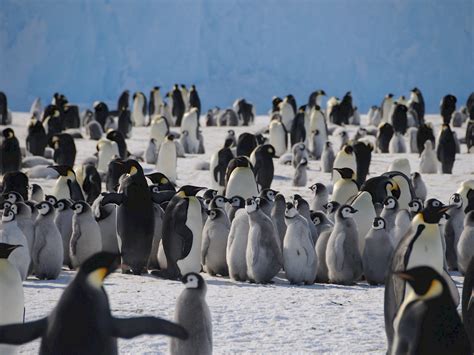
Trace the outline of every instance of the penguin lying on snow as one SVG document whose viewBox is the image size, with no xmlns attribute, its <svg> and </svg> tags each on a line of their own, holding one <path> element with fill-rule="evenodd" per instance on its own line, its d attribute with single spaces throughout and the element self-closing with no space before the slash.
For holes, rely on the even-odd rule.
<svg viewBox="0 0 474 355">
<path fill-rule="evenodd" d="M 112 316 L 107 295 L 103 287 L 103 280 L 117 268 L 119 260 L 118 255 L 102 252 L 91 257 L 85 261 L 73 280 L 64 291 L 56 307 L 48 317 L 29 322 L 0 326 L 0 343 L 11 344 L 24 344 L 41 336 L 40 354 L 49 354 L 69 353 L 73 348 L 76 353 L 89 354 L 101 353 L 112 354 L 118 354 L 117 338 L 124 338 L 129 339 L 144 334 L 163 334 L 184 339 L 188 338 L 188 332 L 181 326 L 156 317 L 116 318 Z M 75 322 L 69 322 L 71 316 L 74 316 Z M 83 341 L 87 338 L 91 341 Z"/>
</svg>

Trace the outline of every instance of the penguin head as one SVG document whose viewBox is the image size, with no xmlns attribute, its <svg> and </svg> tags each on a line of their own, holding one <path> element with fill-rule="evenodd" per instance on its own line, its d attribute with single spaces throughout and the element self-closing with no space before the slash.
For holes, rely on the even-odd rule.
<svg viewBox="0 0 474 355">
<path fill-rule="evenodd" d="M 0 243 L 0 259 L 8 259 L 9 256 L 13 251 L 19 247 L 22 247 L 22 245 L 13 245 L 4 243 Z"/>
<path fill-rule="evenodd" d="M 262 145 L 262 149 L 266 154 L 266 155 L 273 158 L 274 156 L 275 158 L 275 149 L 272 145 L 268 144 L 263 146 Z"/>
<path fill-rule="evenodd" d="M 15 220 L 15 213 L 13 207 L 16 205 L 10 205 L 9 207 L 5 207 L 2 217 L 2 223 L 7 223 L 12 221 Z"/>
<path fill-rule="evenodd" d="M 167 177 L 167 176 L 162 173 L 158 172 L 146 175 L 146 177 L 150 179 L 154 185 L 159 187 L 160 191 L 165 191 L 170 190 L 175 191 L 175 189 L 173 185 Z"/>
<path fill-rule="evenodd" d="M 247 212 L 247 213 L 251 214 L 250 213 L 254 212 L 259 209 L 258 202 L 256 198 L 247 198 L 245 208 Z"/>
<path fill-rule="evenodd" d="M 453 206 L 449 206 L 451 205 L 446 206 L 440 201 L 436 199 L 430 199 L 426 201 L 425 208 L 421 212 L 424 222 L 430 224 L 438 224 L 442 218 L 445 218 L 445 214 L 447 210 Z"/>
<path fill-rule="evenodd" d="M 190 91 L 191 90 L 192 91 L 196 91 L 196 87 L 194 83 L 193 85 L 192 83 Z"/>
<path fill-rule="evenodd" d="M 185 285 L 186 289 L 194 289 L 206 291 L 207 287 L 205 280 L 202 277 L 202 276 L 196 273 L 188 273 L 182 277 L 182 283 Z"/>
<path fill-rule="evenodd" d="M 220 208 L 213 208 L 209 210 L 208 209 L 207 213 L 210 219 L 211 220 L 215 220 L 221 217 L 223 217 L 225 212 Z"/>
<path fill-rule="evenodd" d="M 428 300 L 440 297 L 444 293 L 446 296 L 448 292 L 446 283 L 442 276 L 432 268 L 427 266 L 422 266 L 395 273 L 396 276 L 409 283 L 416 295 L 416 298 L 420 298 L 424 300 Z"/>
<path fill-rule="evenodd" d="M 450 197 L 449 204 L 458 209 L 462 207 L 463 205 L 463 200 L 460 194 L 456 193 L 455 193 Z"/>
<path fill-rule="evenodd" d="M 227 131 L 228 135 L 228 137 L 235 137 L 235 131 L 231 129 Z"/>
<path fill-rule="evenodd" d="M 308 188 L 316 194 L 321 193 L 326 189 L 325 185 L 321 183 L 316 183 L 312 185 Z"/>
<path fill-rule="evenodd" d="M 18 201 L 23 201 L 23 197 L 17 192 L 15 191 L 11 191 L 3 195 L 4 199 L 12 204 L 13 204 Z"/>
<path fill-rule="evenodd" d="M 343 151 L 348 155 L 352 155 L 353 153 L 353 147 L 350 145 L 346 145 L 343 147 Z M 343 132 L 345 132 L 344 130 Z"/>
<path fill-rule="evenodd" d="M 50 202 L 46 201 L 42 201 L 36 205 L 36 207 L 40 215 L 45 216 L 46 216 L 53 212 L 54 211 L 54 207 L 53 206 Z"/>
<path fill-rule="evenodd" d="M 421 200 L 419 199 L 412 199 L 408 204 L 410 212 L 417 213 L 418 213 L 422 210 L 423 206 L 423 204 Z"/>
<path fill-rule="evenodd" d="M 212 200 L 211 205 L 215 206 L 220 209 L 223 208 L 221 209 L 225 208 L 225 205 L 228 201 L 224 196 L 220 195 L 216 195 Z"/>
<path fill-rule="evenodd" d="M 61 199 L 55 203 L 54 206 L 58 211 L 62 211 L 66 210 L 71 207 L 71 202 L 67 199 Z"/>
<path fill-rule="evenodd" d="M 57 200 L 55 196 L 51 195 L 46 195 L 45 197 L 45 201 L 46 201 L 52 205 L 52 207 L 53 205 L 54 207 L 57 202 Z"/>
<path fill-rule="evenodd" d="M 71 208 L 74 212 L 74 213 L 78 215 L 90 210 L 90 206 L 84 201 L 78 201 L 73 204 L 72 204 Z"/>
<path fill-rule="evenodd" d="M 8 201 L 2 201 L 0 204 L 0 210 L 4 210 L 10 208 L 12 205 L 12 203 Z"/>
<path fill-rule="evenodd" d="M 48 166 L 48 168 L 50 168 L 56 171 L 61 176 L 66 177 L 71 180 L 75 180 L 75 174 L 73 170 L 70 166 L 64 165 L 57 165 L 55 166 Z"/>
<path fill-rule="evenodd" d="M 238 208 L 243 208 L 245 205 L 245 200 L 240 196 L 234 196 L 229 199 L 228 200 L 231 205 L 232 206 Z"/>
<path fill-rule="evenodd" d="M 389 209 L 396 209 L 398 206 L 398 202 L 393 196 L 390 196 L 386 197 L 383 203 L 384 204 L 384 208 Z"/>
<path fill-rule="evenodd" d="M 393 98 L 394 94 L 393 96 L 393 93 L 388 93 L 386 96 L 386 98 L 390 98 L 389 99 Z"/>
<path fill-rule="evenodd" d="M 386 224 L 385 220 L 381 217 L 375 217 L 372 226 L 374 230 L 386 229 Z"/>
<path fill-rule="evenodd" d="M 330 141 L 326 141 L 325 146 L 327 149 L 331 149 L 332 147 L 332 143 Z"/>
<path fill-rule="evenodd" d="M 412 178 L 413 182 L 414 181 L 421 178 L 421 174 L 419 172 L 415 172 L 411 174 Z"/>
<path fill-rule="evenodd" d="M 143 170 L 140 164 L 136 160 L 132 159 L 125 160 L 126 170 L 130 176 L 132 176 L 138 174 L 143 175 Z"/>
<path fill-rule="evenodd" d="M 326 209 L 326 214 L 330 214 L 334 212 L 340 208 L 340 204 L 336 201 L 331 201 L 324 205 L 325 210 Z"/>
<path fill-rule="evenodd" d="M 102 289 L 103 280 L 110 274 L 118 267 L 120 262 L 120 258 L 118 254 L 107 252 L 102 251 L 93 255 L 84 261 L 80 267 L 78 273 L 77 277 L 82 279 L 85 278 L 86 284 L 96 289 Z"/>
<path fill-rule="evenodd" d="M 217 190 L 211 189 L 207 189 L 203 194 L 203 198 L 210 201 L 215 197 L 217 196 Z"/>
<path fill-rule="evenodd" d="M 275 198 L 278 193 L 278 191 L 268 188 L 261 190 L 260 197 L 261 197 L 273 202 L 274 200 L 275 202 Z"/>
<path fill-rule="evenodd" d="M 352 179 L 354 176 L 354 171 L 351 169 L 346 167 L 344 168 L 334 168 L 333 170 L 337 171 L 341 176 L 344 179 Z"/>
<path fill-rule="evenodd" d="M 317 226 L 323 223 L 326 219 L 324 213 L 323 213 L 319 211 L 316 211 L 311 213 L 311 218 L 314 225 Z"/>
<path fill-rule="evenodd" d="M 186 197 L 194 196 L 200 191 L 207 188 L 203 187 L 199 187 L 190 185 L 183 185 L 178 191 L 178 195 L 183 198 Z"/>
<path fill-rule="evenodd" d="M 10 139 L 15 137 L 15 133 L 14 133 L 13 129 L 9 128 L 7 128 L 3 130 L 2 133 L 5 139 Z"/>
<path fill-rule="evenodd" d="M 173 134 L 169 134 L 166 136 L 166 140 L 171 142 L 174 141 L 175 136 Z"/>
<path fill-rule="evenodd" d="M 351 206 L 349 205 L 342 205 L 338 210 L 338 216 L 344 219 L 351 218 L 354 213 L 359 212 Z"/>
<path fill-rule="evenodd" d="M 290 219 L 295 217 L 298 213 L 296 209 L 293 204 L 294 203 L 288 202 L 286 204 L 285 214 L 285 218 L 289 218 Z"/>
</svg>

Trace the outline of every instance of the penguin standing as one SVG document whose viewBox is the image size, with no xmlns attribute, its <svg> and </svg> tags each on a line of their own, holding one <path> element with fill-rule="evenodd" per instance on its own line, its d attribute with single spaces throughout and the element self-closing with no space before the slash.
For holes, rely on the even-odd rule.
<svg viewBox="0 0 474 355">
<path fill-rule="evenodd" d="M 309 157 L 308 152 L 304 143 L 297 143 L 299 144 L 295 144 L 292 148 L 292 160 L 291 162 L 293 167 L 296 168 L 303 158 L 304 158 L 309 161 Z"/>
<path fill-rule="evenodd" d="M 407 112 L 407 108 L 405 105 L 401 104 L 396 104 L 391 115 L 391 123 L 395 132 L 400 134 L 403 135 L 406 133 L 408 126 Z"/>
<path fill-rule="evenodd" d="M 97 141 L 101 139 L 104 133 L 102 128 L 100 124 L 96 121 L 92 120 L 85 126 L 86 130 L 86 135 L 92 140 L 97 140 Z"/>
<path fill-rule="evenodd" d="M 306 186 L 307 182 L 307 178 L 308 162 L 306 158 L 303 158 L 298 165 L 295 170 L 293 180 L 293 186 L 301 187 L 302 186 Z"/>
<path fill-rule="evenodd" d="M 289 201 L 286 205 L 285 220 L 287 227 L 283 245 L 283 265 L 287 279 L 293 284 L 313 284 L 316 277 L 316 270 L 317 264 L 315 248 L 312 240 L 307 220 L 302 217 Z"/>
<path fill-rule="evenodd" d="M 163 116 L 154 116 L 151 121 L 150 136 L 151 139 L 154 139 L 158 147 L 161 144 L 169 133 L 169 125 L 165 117 Z"/>
<path fill-rule="evenodd" d="M 384 98 L 380 106 L 380 109 L 383 123 L 384 122 L 389 122 L 390 116 L 392 112 L 394 104 L 393 96 L 394 96 L 391 92 L 384 97 Z"/>
<path fill-rule="evenodd" d="M 198 121 L 201 113 L 201 103 L 199 95 L 195 85 L 193 84 L 192 83 L 189 93 L 189 104 L 190 108 L 195 108 L 197 109 L 197 113 Z"/>
<path fill-rule="evenodd" d="M 11 113 L 8 109 L 8 103 L 6 94 L 4 92 L 0 92 L 0 125 L 10 125 L 12 120 Z"/>
<path fill-rule="evenodd" d="M 419 126 L 417 131 L 416 138 L 418 150 L 419 154 L 421 154 L 426 146 L 425 143 L 427 140 L 431 141 L 433 150 L 435 146 L 435 139 L 433 129 L 431 123 L 426 123 L 428 124 L 423 124 Z"/>
<path fill-rule="evenodd" d="M 351 215 L 358 211 L 348 205 L 343 205 L 337 210 L 335 224 L 328 241 L 326 253 L 326 261 L 328 269 L 328 274 L 330 282 L 340 284 L 352 284 L 360 278 L 362 274 L 362 261 L 358 246 L 359 240 L 357 227 Z"/>
<path fill-rule="evenodd" d="M 264 144 L 258 146 L 252 153 L 250 159 L 251 163 L 253 164 L 255 176 L 256 181 L 261 190 L 270 188 L 273 178 L 274 169 L 273 158 L 275 155 L 275 150 L 273 146 L 269 144 Z"/>
<path fill-rule="evenodd" d="M 129 270 L 134 274 L 138 275 L 143 272 L 147 265 L 151 250 L 155 225 L 152 195 L 149 188 L 141 166 L 137 161 L 129 159 L 124 163 L 128 173 L 126 177 L 122 179 L 118 193 L 110 193 L 105 196 L 100 204 L 104 205 L 111 203 L 118 205 L 117 210 L 117 229 L 122 259 L 122 272 L 128 272 Z"/>
<path fill-rule="evenodd" d="M 281 251 L 277 243 L 276 230 L 270 218 L 263 213 L 259 208 L 255 199 L 249 198 L 246 201 L 246 210 L 248 214 L 249 222 L 248 242 L 247 246 L 246 255 L 247 269 L 248 277 L 251 282 L 262 283 L 269 283 L 275 275 L 279 272 L 282 266 L 282 258 Z"/>
<path fill-rule="evenodd" d="M 357 178 L 356 181 L 361 186 L 365 181 L 368 174 L 372 156 L 373 146 L 370 142 L 359 141 L 353 144 L 353 148 L 356 161 L 357 168 L 356 173 Z"/>
<path fill-rule="evenodd" d="M 0 326 L 0 343 L 15 344 L 23 344 L 40 337 L 42 338 L 39 352 L 43 354 L 63 354 L 70 353 L 72 348 L 77 354 L 118 354 L 117 338 L 131 338 L 144 334 L 162 334 L 187 339 L 187 331 L 179 325 L 154 317 L 116 318 L 112 316 L 107 295 L 103 286 L 104 279 L 115 270 L 118 264 L 118 255 L 102 252 L 88 259 L 78 271 L 75 277 L 63 292 L 55 308 L 48 317 L 29 322 Z M 70 323 L 71 315 L 74 315 L 74 322 Z"/>
<path fill-rule="evenodd" d="M 48 202 L 44 201 L 37 206 L 39 214 L 35 222 L 35 238 L 31 255 L 35 270 L 36 277 L 41 280 L 45 279 L 49 280 L 53 279 L 57 279 L 60 273 L 64 258 L 63 253 L 62 237 L 54 221 L 54 206 Z"/>
<path fill-rule="evenodd" d="M 54 221 L 62 238 L 63 252 L 63 264 L 71 268 L 72 268 L 69 253 L 71 236 L 72 234 L 72 222 L 74 213 L 71 208 L 71 204 L 70 200 L 66 199 L 61 199 L 55 203 L 54 207 L 56 208 L 56 215 Z"/>
<path fill-rule="evenodd" d="M 372 201 L 371 195 L 366 191 L 360 191 L 350 205 L 357 211 L 352 216 L 353 219 L 357 227 L 359 238 L 359 251 L 362 256 L 365 246 L 365 237 L 372 227 L 373 221 L 377 214 Z"/>
<path fill-rule="evenodd" d="M 147 111 L 147 103 L 146 96 L 141 92 L 136 92 L 133 96 L 133 110 L 131 116 L 132 121 L 134 125 L 134 126 L 138 127 L 145 126 L 146 122 L 145 122 Z"/>
<path fill-rule="evenodd" d="M 384 284 L 389 265 L 390 258 L 393 252 L 393 246 L 389 235 L 385 228 L 385 220 L 380 217 L 376 217 L 373 222 L 373 227 L 365 237 L 365 247 L 362 256 L 363 273 L 368 283 L 372 285 Z"/>
<path fill-rule="evenodd" d="M 449 125 L 453 114 L 456 110 L 456 104 L 457 100 L 455 96 L 449 94 L 449 95 L 444 96 L 440 104 L 440 113 L 443 120 L 443 124 Z"/>
<path fill-rule="evenodd" d="M 299 108 L 297 113 L 293 120 L 292 124 L 290 128 L 290 142 L 291 146 L 292 146 L 297 143 L 301 142 L 305 142 L 307 133 L 305 127 L 305 108 L 304 106 Z"/>
<path fill-rule="evenodd" d="M 181 125 L 182 119 L 184 114 L 186 110 L 185 102 L 182 95 L 181 91 L 179 89 L 177 84 L 175 84 L 171 93 L 168 93 L 167 96 L 169 98 L 171 109 L 172 116 L 176 126 L 180 127 Z"/>
<path fill-rule="evenodd" d="M 89 205 L 85 201 L 80 201 L 73 204 L 71 208 L 74 212 L 72 223 L 72 233 L 70 241 L 70 247 L 69 251 L 71 264 L 74 268 L 78 268 L 91 256 L 101 251 L 102 249 L 101 231 L 98 224 L 94 218 Z"/>
<path fill-rule="evenodd" d="M 125 159 L 130 155 L 127 149 L 127 144 L 125 139 L 126 135 L 124 135 L 121 131 L 117 130 L 111 130 L 113 131 L 108 131 L 106 138 L 117 143 L 118 148 L 120 157 L 123 159 Z"/>
<path fill-rule="evenodd" d="M 328 202 L 328 196 L 329 194 L 327 189 L 325 185 L 321 183 L 316 183 L 309 187 L 311 188 L 310 189 L 314 195 L 312 199 L 311 198 L 310 206 L 312 211 L 323 211 L 324 209 L 324 204 L 325 206 Z"/>
<path fill-rule="evenodd" d="M 326 230 L 325 230 L 320 233 L 317 241 L 315 247 L 317 263 L 316 282 L 319 283 L 329 283 L 328 266 L 326 260 L 326 254 L 329 238 L 332 232 L 332 227 Z"/>
<path fill-rule="evenodd" d="M 153 87 L 153 88 L 150 93 L 148 110 L 150 118 L 157 116 L 155 115 L 160 115 L 162 114 L 161 109 L 163 102 L 160 92 L 160 87 L 158 86 Z"/>
<path fill-rule="evenodd" d="M 175 322 L 183 327 L 189 335 L 188 339 L 184 340 L 176 339 L 172 339 L 170 343 L 170 355 L 185 355 L 190 354 L 211 355 L 213 351 L 212 319 L 210 311 L 205 299 L 207 290 L 207 285 L 205 280 L 197 273 L 187 273 L 182 279 L 185 288 L 177 300 L 175 312 Z"/>
<path fill-rule="evenodd" d="M 225 197 L 229 198 L 233 196 L 240 196 L 245 199 L 250 198 L 254 196 L 258 196 L 258 187 L 256 182 L 252 164 L 245 156 L 238 156 L 229 162 L 226 173 L 225 188 Z"/>
<path fill-rule="evenodd" d="M 418 149 L 417 140 L 417 135 L 418 129 L 415 127 L 411 127 L 408 129 L 409 145 L 410 149 L 410 153 L 419 153 Z"/>
<path fill-rule="evenodd" d="M 55 166 L 49 166 L 49 168 L 53 169 L 59 173 L 59 176 L 57 180 L 53 189 L 53 194 L 57 200 L 62 199 L 71 199 L 75 201 L 85 200 L 82 189 L 77 181 L 76 176 L 74 172 L 71 167 L 63 165 L 59 165 Z"/>
<path fill-rule="evenodd" d="M 322 171 L 326 173 L 332 173 L 334 165 L 335 155 L 332 147 L 332 143 L 329 141 L 327 141 L 324 146 L 323 151 L 321 157 L 321 163 Z"/>
<path fill-rule="evenodd" d="M 334 168 L 335 172 L 337 172 L 341 178 L 337 180 L 334 185 L 331 200 L 339 203 L 340 204 L 344 204 L 349 201 L 352 197 L 356 196 L 359 191 L 359 188 L 356 181 L 354 179 L 355 175 L 353 170 L 347 167 L 342 168 Z"/>
<path fill-rule="evenodd" d="M 27 241 L 28 250 L 30 254 L 33 247 L 34 239 L 34 220 L 32 212 L 32 208 L 26 203 L 20 201 L 16 201 L 11 207 L 12 210 L 15 214 L 15 219 L 19 228 L 24 235 Z"/>
<path fill-rule="evenodd" d="M 407 150 L 404 138 L 401 134 L 397 132 L 392 137 L 389 143 L 389 148 L 388 150 L 390 154 L 393 154 L 406 153 Z"/>
<path fill-rule="evenodd" d="M 287 131 L 286 127 L 282 120 L 282 116 L 276 114 L 272 116 L 269 128 L 269 143 L 274 147 L 275 151 L 275 156 L 279 157 L 286 153 L 287 149 L 287 139 L 288 141 Z"/>
<path fill-rule="evenodd" d="M 226 139 L 223 147 L 212 155 L 210 159 L 210 168 L 212 187 L 218 191 L 218 193 L 223 193 L 225 186 L 225 180 L 227 167 L 229 163 L 234 157 L 231 149 L 232 143 L 232 139 Z"/>
<path fill-rule="evenodd" d="M 310 148 L 311 154 L 315 160 L 320 160 L 324 150 L 325 141 L 324 141 L 320 131 L 317 129 L 313 131 L 312 131 L 310 135 Z"/>
<path fill-rule="evenodd" d="M 120 157 L 118 146 L 116 142 L 103 137 L 101 140 L 99 140 L 96 146 L 97 154 L 97 168 L 98 172 L 104 174 L 107 172 L 109 164 L 114 158 Z"/>
<path fill-rule="evenodd" d="M 315 107 L 316 105 L 321 106 L 322 97 L 325 96 L 326 96 L 326 94 L 324 90 L 316 90 L 310 94 L 308 101 L 308 107 L 311 108 Z"/>
<path fill-rule="evenodd" d="M 119 250 L 117 238 L 116 221 L 116 206 L 111 204 L 102 206 L 101 202 L 104 196 L 100 195 L 96 200 L 91 207 L 94 215 L 95 219 L 99 225 L 101 232 L 102 246 L 102 250 L 111 253 L 119 254 Z M 72 227 L 72 217 L 71 219 L 71 229 Z M 154 224 L 158 224 L 157 220 Z M 67 244 L 69 249 L 69 242 L 68 244 Z M 160 236 L 161 239 L 161 233 Z"/>
<path fill-rule="evenodd" d="M 286 130 L 290 129 L 292 125 L 292 123 L 296 113 L 288 97 L 285 97 L 279 104 L 278 106 L 279 110 L 279 114 L 281 118 L 280 122 L 284 125 L 285 129 Z"/>
<path fill-rule="evenodd" d="M 431 140 L 427 140 L 424 144 L 424 148 L 421 154 L 420 159 L 420 173 L 427 174 L 433 174 L 437 173 L 437 171 L 438 163 L 436 154 L 433 149 Z"/>
<path fill-rule="evenodd" d="M 443 123 L 442 129 L 439 136 L 437 148 L 437 157 L 441 164 L 441 170 L 443 174 L 452 174 L 452 171 L 455 159 L 456 151 L 456 144 L 454 135 L 449 125 Z"/>
<path fill-rule="evenodd" d="M 396 200 L 393 196 L 389 196 L 384 200 L 383 205 L 383 209 L 380 215 L 384 220 L 385 222 L 385 228 L 389 234 L 393 234 L 395 226 L 395 221 L 397 214 L 399 210 L 399 205 L 397 199 Z"/>
<path fill-rule="evenodd" d="M 70 134 L 64 133 L 53 135 L 50 141 L 50 146 L 54 149 L 54 153 L 53 157 L 54 161 L 57 165 L 61 165 L 74 166 L 76 155 L 76 148 L 73 137 Z"/>
<path fill-rule="evenodd" d="M 209 217 L 204 226 L 202 233 L 202 257 L 201 262 L 205 271 L 212 276 L 218 274 L 222 276 L 229 276 L 228 267 L 226 261 L 226 254 L 227 242 L 230 229 L 230 222 L 227 215 L 223 209 L 219 208 L 213 208 L 209 210 Z"/>
<path fill-rule="evenodd" d="M 234 219 L 232 221 L 227 244 L 226 255 L 226 259 L 229 271 L 230 278 L 236 281 L 243 281 L 247 280 L 247 272 L 246 253 L 248 241 L 249 225 L 249 220 L 247 212 L 243 208 L 236 210 Z"/>
<path fill-rule="evenodd" d="M 21 276 L 16 268 L 9 259 L 10 254 L 18 248 L 21 248 L 21 245 L 13 245 L 1 242 L 0 247 L 0 326 L 16 323 L 22 323 L 24 318 L 24 296 Z M 16 347 L 9 345 L 0 345 L 0 352 L 3 354 L 16 354 Z"/>
<path fill-rule="evenodd" d="M 82 188 L 84 192 L 86 202 L 91 205 L 100 194 L 102 189 L 102 183 L 101 178 L 95 166 L 91 164 L 86 164 L 84 167 L 84 179 L 82 184 Z"/>
<path fill-rule="evenodd" d="M 446 261 L 448 270 L 457 270 L 458 266 L 457 257 L 457 245 L 459 241 L 461 233 L 463 232 L 463 224 L 465 217 L 463 202 L 462 198 L 459 193 L 454 193 L 451 197 L 449 201 L 449 205 L 452 206 L 449 211 L 449 217 L 444 227 L 443 234 L 445 241 L 446 255 Z"/>
<path fill-rule="evenodd" d="M 156 167 L 158 171 L 164 174 L 168 177 L 171 182 L 176 183 L 177 179 L 177 151 L 173 135 L 168 135 L 161 145 L 158 155 L 157 163 Z"/>
<path fill-rule="evenodd" d="M 378 128 L 377 134 L 376 141 L 377 148 L 380 153 L 388 153 L 389 151 L 389 145 L 392 138 L 394 134 L 394 130 L 391 124 L 386 122 L 381 124 Z"/>
<path fill-rule="evenodd" d="M 315 245 L 318 237 L 316 226 L 312 223 L 310 207 L 307 201 L 297 194 L 293 195 L 294 204 L 299 214 L 307 220 L 313 245 Z"/>
<path fill-rule="evenodd" d="M 153 137 L 149 141 L 148 145 L 145 152 L 145 162 L 148 164 L 156 164 L 158 157 L 158 151 L 156 141 Z"/>
<path fill-rule="evenodd" d="M 411 180 L 414 190 L 416 197 L 421 199 L 422 201 L 426 200 L 427 194 L 427 190 L 426 185 L 422 179 L 422 175 L 418 172 L 414 172 L 411 176 Z"/>
<path fill-rule="evenodd" d="M 424 124 L 425 106 L 424 98 L 421 92 L 418 88 L 415 87 L 415 88 L 411 90 L 411 93 L 410 98 L 408 102 L 408 107 L 417 113 L 418 125 Z"/>
<path fill-rule="evenodd" d="M 8 172 L 14 172 L 20 170 L 21 160 L 22 160 L 19 142 L 15 135 L 14 131 L 10 128 L 7 128 L 2 131 L 3 139 L 1 143 L 0 150 L 1 155 L 0 164 L 0 173 L 4 174 Z"/>
<path fill-rule="evenodd" d="M 109 109 L 107 105 L 103 102 L 97 102 L 95 103 L 94 104 L 94 115 L 95 121 L 97 121 L 101 126 L 104 131 L 106 130 L 105 125 L 106 125 L 107 117 L 109 117 Z"/>
<path fill-rule="evenodd" d="M 28 126 L 28 132 L 26 140 L 26 149 L 33 155 L 40 156 L 44 156 L 46 146 L 48 142 L 46 133 L 42 124 L 37 118 L 33 117 L 32 118 Z"/>
<path fill-rule="evenodd" d="M 470 212 L 466 214 L 464 220 L 462 233 L 460 234 L 456 249 L 457 253 L 457 260 L 459 271 L 467 276 L 468 266 L 470 262 L 474 257 L 474 211 L 470 211 Z"/>
<path fill-rule="evenodd" d="M 199 144 L 198 133 L 199 121 L 198 112 L 196 108 L 192 108 L 190 111 L 185 113 L 182 119 L 181 128 L 181 133 L 188 132 L 187 139 L 187 150 L 185 147 L 185 153 L 194 154 L 198 154 Z"/>
<path fill-rule="evenodd" d="M 10 261 L 20 274 L 22 281 L 24 281 L 28 274 L 28 270 L 31 262 L 30 251 L 28 247 L 28 242 L 25 236 L 19 227 L 15 219 L 16 205 L 12 205 L 4 210 L 2 217 L 2 228 L 0 231 L 0 242 L 3 243 L 17 245 L 22 247 L 13 251 L 9 258 Z"/>
</svg>

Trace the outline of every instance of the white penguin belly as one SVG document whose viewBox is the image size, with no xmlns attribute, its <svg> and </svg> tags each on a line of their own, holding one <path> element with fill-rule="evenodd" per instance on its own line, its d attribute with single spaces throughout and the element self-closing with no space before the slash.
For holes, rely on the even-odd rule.
<svg viewBox="0 0 474 355">
<path fill-rule="evenodd" d="M 167 128 L 166 124 L 164 120 L 157 120 L 159 121 L 154 121 L 151 126 L 150 137 L 151 138 L 155 139 L 157 146 L 159 146 L 164 140 L 166 136 L 167 132 Z"/>
<path fill-rule="evenodd" d="M 437 225 L 425 224 L 426 227 L 413 245 L 406 268 L 408 269 L 419 266 L 429 266 L 436 270 L 439 274 L 443 272 L 444 257 L 443 244 L 442 246 L 441 236 Z M 435 235 L 440 237 L 432 237 Z"/>
<path fill-rule="evenodd" d="M 162 173 L 166 175 L 173 183 L 176 183 L 177 177 L 176 167 L 177 163 L 176 161 L 177 157 L 176 152 L 176 146 L 174 142 L 164 142 L 161 146 L 158 157 L 157 166 L 157 170 Z"/>
<path fill-rule="evenodd" d="M 65 199 L 69 199 L 71 198 L 69 188 L 67 182 L 67 177 L 61 176 L 57 179 L 57 180 L 53 190 L 53 195 L 58 199 L 56 200 Z"/>
<path fill-rule="evenodd" d="M 242 280 L 246 279 L 247 275 L 246 253 L 248 241 L 249 223 L 247 212 L 242 209 L 237 211 L 229 234 L 229 241 L 232 237 L 232 244 L 228 244 L 227 249 L 227 261 L 230 276 L 238 275 Z"/>
<path fill-rule="evenodd" d="M 144 116 L 142 108 L 144 104 L 144 101 L 141 95 L 140 95 L 134 100 L 133 105 L 132 119 L 133 121 L 135 126 L 144 126 L 145 122 L 145 116 Z"/>
<path fill-rule="evenodd" d="M 286 134 L 281 125 L 277 124 L 271 124 L 269 133 L 270 133 L 269 141 L 271 145 L 275 148 L 275 155 L 278 156 L 285 154 L 286 150 Z"/>
<path fill-rule="evenodd" d="M 349 181 L 343 180 L 341 179 L 336 182 L 334 186 L 334 192 L 333 192 L 331 200 L 340 203 L 341 205 L 346 203 L 350 198 L 356 195 L 357 195 L 358 191 L 357 185 Z"/>
<path fill-rule="evenodd" d="M 98 154 L 98 166 L 97 168 L 98 172 L 102 173 L 106 173 L 108 169 L 108 165 L 111 160 L 116 156 L 118 157 L 120 154 L 119 155 L 118 145 L 114 142 L 112 143 L 105 143 L 100 145 L 100 148 Z M 98 146 L 100 143 L 99 141 Z"/>
<path fill-rule="evenodd" d="M 240 196 L 245 199 L 250 198 L 254 196 L 258 196 L 258 192 L 254 174 L 250 168 L 242 167 L 236 167 L 232 172 L 227 185 L 226 190 L 226 196 L 224 197 L 230 198 L 234 196 Z"/>
<path fill-rule="evenodd" d="M 177 261 L 177 263 L 182 275 L 192 272 L 199 273 L 201 270 L 201 265 L 200 258 L 201 254 L 202 232 L 203 227 L 202 222 L 201 207 L 200 203 L 195 196 L 189 198 L 189 202 L 188 206 L 187 217 L 185 225 L 190 229 L 193 235 L 192 247 L 190 252 L 186 258 Z"/>
</svg>

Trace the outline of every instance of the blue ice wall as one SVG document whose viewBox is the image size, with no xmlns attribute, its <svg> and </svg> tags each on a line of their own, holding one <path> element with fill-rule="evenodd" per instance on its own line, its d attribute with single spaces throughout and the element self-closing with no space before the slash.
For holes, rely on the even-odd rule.
<svg viewBox="0 0 474 355">
<path fill-rule="evenodd" d="M 371 104 L 379 104 L 384 94 L 390 91 L 397 95 L 406 94 L 416 85 L 424 92 L 428 112 L 438 112 L 439 99 L 445 94 L 452 93 L 464 103 L 467 96 L 474 88 L 474 0 L 322 0 L 318 1 L 288 0 L 195 0 L 191 1 L 157 0 L 0 0 L 0 90 L 6 91 L 13 110 L 27 110 L 36 95 L 48 101 L 54 91 L 64 92 L 72 102 L 88 105 L 98 99 L 114 103 L 123 89 L 148 91 L 156 84 L 168 89 L 176 82 L 197 85 L 205 109 L 214 105 L 229 106 L 236 97 L 245 97 L 256 104 L 258 112 L 267 112 L 272 96 L 293 93 L 299 104 L 304 103 L 312 90 L 323 88 L 330 95 L 341 96 L 348 90 L 352 90 L 355 102 L 365 112 Z"/>
</svg>

